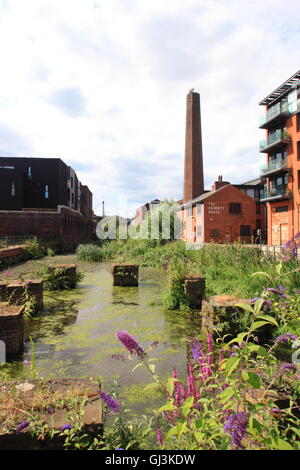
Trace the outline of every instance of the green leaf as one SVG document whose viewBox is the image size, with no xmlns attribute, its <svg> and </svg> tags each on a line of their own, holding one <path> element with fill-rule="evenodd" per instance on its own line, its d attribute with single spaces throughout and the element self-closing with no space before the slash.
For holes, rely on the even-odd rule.
<svg viewBox="0 0 300 470">
<path fill-rule="evenodd" d="M 268 315 L 259 315 L 258 318 L 263 319 L 274 325 L 278 327 L 278 323 L 276 321 L 272 316 Z"/>
<path fill-rule="evenodd" d="M 261 327 L 267 324 L 269 324 L 269 322 L 265 321 L 257 321 L 256 323 L 255 321 L 251 328 L 251 332 L 252 332 Z"/>
<path fill-rule="evenodd" d="M 294 450 L 294 449 L 288 442 L 283 440 L 284 439 L 278 439 L 277 442 L 277 448 L 280 450 Z"/>
<path fill-rule="evenodd" d="M 280 264 L 276 265 L 276 270 L 277 274 L 280 274 L 282 270 L 283 265 L 281 264 L 283 263 L 278 263 Z"/>
<path fill-rule="evenodd" d="M 193 407 L 194 399 L 194 397 L 192 396 L 186 399 L 182 405 L 182 412 L 185 417 L 187 417 L 191 408 Z"/>
<path fill-rule="evenodd" d="M 254 311 L 257 316 L 261 310 L 262 307 L 265 301 L 265 299 L 260 299 L 256 301 L 254 305 Z"/>
<path fill-rule="evenodd" d="M 269 357 L 267 350 L 263 347 L 258 345 L 252 344 L 254 343 L 249 343 L 248 345 L 248 349 L 251 351 L 256 351 L 257 353 L 258 354 L 266 358 Z"/>
<path fill-rule="evenodd" d="M 254 311 L 252 307 L 253 306 L 251 306 L 248 304 L 243 303 L 239 303 L 234 305 L 236 306 L 234 307 L 238 307 L 244 309 L 242 310 L 246 310 L 252 313 L 254 313 Z"/>
<path fill-rule="evenodd" d="M 227 346 L 231 345 L 229 344 L 238 343 L 240 345 L 243 341 L 245 337 L 248 333 L 246 332 L 242 332 L 238 334 L 236 338 L 233 339 L 227 343 Z"/>
<path fill-rule="evenodd" d="M 174 391 L 174 386 L 175 382 L 176 382 L 180 381 L 176 378 L 168 378 L 167 383 L 167 390 L 170 396 L 172 396 Z"/>
<path fill-rule="evenodd" d="M 193 433 L 197 442 L 201 441 L 204 438 L 205 434 L 199 431 L 194 431 Z"/>
<path fill-rule="evenodd" d="M 191 408 L 193 405 L 194 401 L 194 397 L 192 396 L 188 397 L 184 402 L 183 401 L 182 408 L 187 408 L 185 407 Z"/>
<path fill-rule="evenodd" d="M 154 375 L 155 372 L 155 365 L 153 364 L 149 364 L 148 366 L 150 370 Z"/>
<path fill-rule="evenodd" d="M 218 397 L 220 400 L 222 404 L 224 404 L 235 394 L 235 390 L 231 387 L 227 387 L 222 393 L 218 395 Z"/>
<path fill-rule="evenodd" d="M 238 365 L 240 361 L 240 359 L 238 356 L 234 356 L 234 357 L 229 358 L 226 363 L 225 370 L 226 375 L 228 375 L 229 376 Z"/>
<path fill-rule="evenodd" d="M 177 434 L 177 426 L 173 426 L 168 432 L 166 435 L 166 440 L 167 440 L 171 437 Z"/>
<path fill-rule="evenodd" d="M 184 420 L 178 420 L 177 425 L 177 439 L 180 439 L 183 433 L 185 433 L 187 430 L 187 422 Z"/>
<path fill-rule="evenodd" d="M 178 409 L 176 408 L 178 407 L 174 406 L 172 402 L 170 402 L 168 403 L 157 410 L 157 413 L 160 413 L 166 411 L 170 411 Z"/>
<path fill-rule="evenodd" d="M 249 383 L 252 387 L 257 389 L 261 388 L 261 380 L 259 376 L 253 372 L 244 372 L 246 371 L 242 372 L 242 376 L 243 380 Z"/>
<path fill-rule="evenodd" d="M 262 275 L 268 277 L 270 280 L 271 278 L 272 277 L 268 274 L 264 272 L 256 272 L 250 275 L 252 276 L 249 277 L 253 277 L 258 275 Z"/>
</svg>

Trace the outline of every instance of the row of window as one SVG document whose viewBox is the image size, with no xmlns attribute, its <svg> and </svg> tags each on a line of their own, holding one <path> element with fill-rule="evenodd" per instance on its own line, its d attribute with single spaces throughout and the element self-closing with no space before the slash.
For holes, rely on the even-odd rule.
<svg viewBox="0 0 300 470">
<path fill-rule="evenodd" d="M 249 225 L 241 225 L 240 228 L 240 236 L 242 237 L 251 235 L 251 226 Z M 216 239 L 220 238 L 220 230 L 216 229 L 214 229 L 210 231 L 210 236 L 212 239 Z"/>
<path fill-rule="evenodd" d="M 240 236 L 250 236 L 251 234 L 251 226 L 249 225 L 241 225 L 240 228 Z M 216 229 L 212 229 L 210 232 L 210 237 L 214 239 L 220 238 L 220 230 Z M 202 227 L 203 226 L 199 225 L 196 230 L 197 237 L 203 236 L 202 235 Z M 258 219 L 257 222 L 257 228 L 260 228 L 260 219 Z M 184 232 L 186 229 L 186 222 L 184 222 L 183 226 Z"/>
<path fill-rule="evenodd" d="M 16 189 L 15 182 L 12 182 L 11 185 L 10 192 L 10 194 L 13 198 L 16 194 Z M 43 192 L 44 196 L 45 199 L 49 199 L 49 186 L 45 184 Z"/>
<path fill-rule="evenodd" d="M 241 203 L 229 203 L 229 213 L 232 214 L 241 214 L 242 212 L 242 207 Z M 189 217 L 193 216 L 193 206 L 189 206 L 191 207 L 188 207 L 188 215 Z M 198 204 L 197 205 L 197 215 L 201 215 L 202 209 L 202 205 Z"/>
</svg>

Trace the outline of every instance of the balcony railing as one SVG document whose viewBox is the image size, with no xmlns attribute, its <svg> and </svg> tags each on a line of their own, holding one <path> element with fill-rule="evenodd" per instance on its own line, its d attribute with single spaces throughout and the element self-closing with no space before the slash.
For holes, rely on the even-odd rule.
<svg viewBox="0 0 300 470">
<path fill-rule="evenodd" d="M 278 146 L 276 145 L 286 144 L 290 142 L 290 137 L 288 133 L 284 131 L 279 130 L 275 130 L 277 131 L 270 133 L 267 139 L 266 138 L 260 141 L 260 145 L 259 146 L 260 152 L 268 152 L 268 149 L 271 148 Z"/>
<path fill-rule="evenodd" d="M 292 197 L 292 193 L 290 191 L 287 187 L 288 186 L 279 186 L 276 188 L 268 190 L 270 191 L 264 190 L 261 200 L 262 201 L 264 201 L 274 199 L 289 199 Z"/>
<path fill-rule="evenodd" d="M 269 162 L 268 165 L 261 167 L 261 175 L 264 175 L 268 173 L 275 172 L 280 170 L 284 170 L 284 169 L 288 170 L 288 166 L 287 159 L 282 159 L 280 160 L 274 160 Z"/>
<path fill-rule="evenodd" d="M 260 116 L 259 121 L 259 127 L 263 128 L 268 126 L 265 125 L 269 123 L 275 119 L 282 117 L 283 118 L 287 118 L 291 113 L 288 108 L 288 104 L 287 101 L 283 101 L 285 102 L 278 103 L 273 106 L 267 110 L 267 112 Z"/>
</svg>

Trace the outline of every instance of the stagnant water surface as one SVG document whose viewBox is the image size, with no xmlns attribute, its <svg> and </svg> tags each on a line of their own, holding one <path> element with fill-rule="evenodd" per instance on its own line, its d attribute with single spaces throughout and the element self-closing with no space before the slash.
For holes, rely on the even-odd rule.
<svg viewBox="0 0 300 470">
<path fill-rule="evenodd" d="M 99 378 L 104 389 L 110 393 L 115 381 L 121 386 L 120 393 L 126 404 L 136 411 L 150 411 L 155 399 L 153 392 L 143 393 L 144 386 L 153 381 L 149 373 L 142 367 L 137 368 L 132 374 L 131 370 L 137 363 L 137 359 L 129 360 L 128 353 L 116 337 L 117 330 L 122 329 L 127 331 L 136 338 L 144 349 L 152 348 L 149 354 L 159 360 L 156 364 L 157 372 L 161 377 L 170 376 L 175 365 L 181 375 L 185 375 L 188 345 L 187 339 L 190 335 L 197 336 L 200 332 L 200 320 L 198 314 L 186 314 L 179 312 L 165 312 L 157 303 L 161 289 L 163 272 L 149 268 L 140 268 L 140 284 L 138 288 L 113 287 L 109 264 L 99 263 L 82 263 L 77 261 L 75 255 L 64 255 L 29 262 L 10 268 L 12 279 L 21 276 L 27 278 L 41 266 L 50 263 L 76 263 L 79 270 L 85 273 L 84 281 L 75 290 L 59 292 L 45 292 L 45 307 L 42 315 L 29 321 L 26 326 L 26 337 L 30 335 L 34 343 L 34 353 L 35 371 L 38 377 L 48 378 L 61 377 L 88 377 Z M 24 353 L 19 360 L 2 367 L 10 378 L 32 377 L 32 346 L 27 340 Z M 24 360 L 31 361 L 29 365 L 24 364 Z"/>
</svg>

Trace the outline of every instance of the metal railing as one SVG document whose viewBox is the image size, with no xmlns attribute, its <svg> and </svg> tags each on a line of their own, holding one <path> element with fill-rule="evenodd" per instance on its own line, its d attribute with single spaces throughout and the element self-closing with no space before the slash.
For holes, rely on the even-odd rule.
<svg viewBox="0 0 300 470">
<path fill-rule="evenodd" d="M 15 236 L 13 237 L 8 237 L 0 238 L 0 249 L 3 248 L 13 247 L 16 246 L 23 245 L 31 241 L 33 241 L 37 238 L 33 236 Z"/>
<path fill-rule="evenodd" d="M 285 102 L 280 102 L 276 104 L 267 110 L 267 112 L 263 114 L 259 117 L 259 124 L 260 126 L 266 123 L 272 119 L 282 114 L 287 115 L 291 114 L 291 113 L 288 108 L 288 104 L 287 101 L 283 101 Z"/>
<path fill-rule="evenodd" d="M 287 159 L 283 159 L 279 160 L 274 160 L 269 161 L 268 165 L 261 167 L 261 174 L 271 171 L 276 170 L 274 169 L 288 168 L 287 161 Z"/>
<path fill-rule="evenodd" d="M 267 199 L 275 197 L 283 196 L 287 196 L 287 197 L 291 195 L 288 191 L 288 190 L 287 186 L 280 186 L 276 188 L 268 190 L 264 190 L 263 195 L 261 199 Z"/>
<path fill-rule="evenodd" d="M 284 141 L 288 141 L 290 140 L 290 136 L 289 135 L 286 131 L 276 130 L 276 131 L 269 134 L 268 137 L 261 140 L 259 146 L 260 150 L 262 150 L 278 142 Z"/>
</svg>

